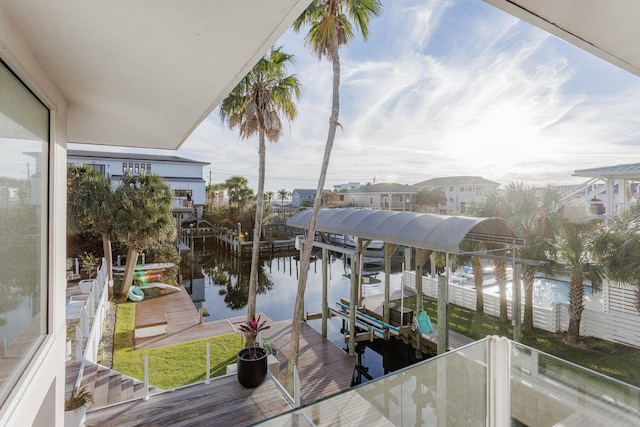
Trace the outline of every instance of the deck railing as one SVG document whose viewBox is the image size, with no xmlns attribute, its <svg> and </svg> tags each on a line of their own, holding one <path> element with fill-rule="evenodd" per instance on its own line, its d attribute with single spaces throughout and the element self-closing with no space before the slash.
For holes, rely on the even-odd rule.
<svg viewBox="0 0 640 427">
<path fill-rule="evenodd" d="M 501 337 L 492 336 L 381 377 L 309 405 L 295 409 L 263 422 L 267 426 L 298 425 L 302 426 L 331 425 L 448 425 L 471 425 L 494 426 L 523 425 L 555 425 L 572 426 L 595 425 L 640 426 L 640 412 L 637 403 L 640 398 L 640 389 Z"/>
<path fill-rule="evenodd" d="M 107 273 L 106 260 L 103 258 L 101 266 L 93 283 L 83 306 L 80 311 L 79 320 L 75 330 L 76 340 L 76 360 L 81 362 L 75 386 L 79 387 L 83 374 L 86 361 L 97 363 L 98 350 L 102 334 L 103 325 L 108 309 L 108 293 L 109 279 Z"/>
<path fill-rule="evenodd" d="M 620 311 L 601 312 L 585 309 L 582 315 L 580 330 L 581 335 L 617 342 L 636 347 L 640 347 L 640 316 L 635 314 L 619 312 Z M 569 322 L 568 304 L 556 304 L 549 308 L 533 306 L 533 319 L 534 327 L 554 333 L 567 331 Z M 453 284 L 449 284 L 449 303 L 473 310 L 476 308 L 476 290 L 470 287 Z M 484 293 L 484 313 L 494 316 L 499 317 L 499 295 L 495 294 Z M 423 291 L 427 297 L 437 299 L 437 279 L 423 276 Z M 405 271 L 402 278 L 402 285 L 415 290 L 415 272 Z M 507 297 L 507 308 L 508 318 L 512 319 L 512 300 Z"/>
</svg>

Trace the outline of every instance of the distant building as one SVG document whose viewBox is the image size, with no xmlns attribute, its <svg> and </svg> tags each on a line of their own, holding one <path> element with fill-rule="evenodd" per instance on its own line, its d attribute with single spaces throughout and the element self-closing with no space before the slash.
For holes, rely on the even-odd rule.
<svg viewBox="0 0 640 427">
<path fill-rule="evenodd" d="M 575 198 L 583 202 L 587 211 L 608 221 L 614 216 L 632 206 L 637 205 L 640 198 L 639 190 L 640 186 L 640 163 L 623 164 L 578 170 L 574 171 L 573 176 L 591 178 L 587 181 L 563 193 L 563 199 Z"/>
<path fill-rule="evenodd" d="M 313 203 L 316 193 L 316 189 L 294 189 L 291 196 L 291 204 L 292 208 L 298 208 L 302 206 L 304 202 L 309 202 Z"/>
<path fill-rule="evenodd" d="M 434 178 L 414 184 L 413 187 L 417 189 L 440 189 L 444 193 L 447 200 L 446 205 L 440 207 L 440 214 L 464 214 L 471 204 L 478 204 L 484 202 L 486 195 L 490 189 L 497 188 L 501 185 L 496 182 L 488 180 L 478 176 L 453 176 L 451 177 L 444 177 Z"/>
<path fill-rule="evenodd" d="M 207 202 L 206 197 L 206 183 L 203 177 L 203 169 L 207 162 L 196 161 L 176 156 L 168 155 L 128 153 L 119 153 L 81 150 L 68 150 L 67 159 L 68 164 L 85 164 L 90 166 L 102 173 L 111 181 L 114 188 L 120 184 L 124 175 L 129 174 L 135 175 L 151 173 L 161 176 L 167 185 L 171 188 L 174 198 L 171 206 L 174 214 L 190 214 L 194 213 L 201 217 L 204 206 Z"/>
<path fill-rule="evenodd" d="M 412 186 L 395 183 L 379 183 L 381 184 L 364 185 L 339 194 L 341 206 L 351 206 L 393 210 L 408 211 L 412 211 L 412 197 L 418 190 Z"/>
<path fill-rule="evenodd" d="M 334 185 L 334 191 L 339 192 L 343 192 L 360 187 L 360 182 L 349 182 L 345 184 Z"/>
</svg>

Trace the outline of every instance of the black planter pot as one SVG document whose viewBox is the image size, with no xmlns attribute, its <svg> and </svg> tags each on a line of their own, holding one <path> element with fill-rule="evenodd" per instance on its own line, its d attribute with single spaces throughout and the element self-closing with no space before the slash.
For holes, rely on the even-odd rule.
<svg viewBox="0 0 640 427">
<path fill-rule="evenodd" d="M 265 349 L 259 347 L 254 350 L 257 358 L 253 359 L 250 358 L 250 349 L 246 348 L 239 351 L 237 355 L 237 378 L 241 385 L 248 388 L 255 388 L 262 384 L 266 378 L 268 365 L 267 362 L 268 355 Z"/>
</svg>

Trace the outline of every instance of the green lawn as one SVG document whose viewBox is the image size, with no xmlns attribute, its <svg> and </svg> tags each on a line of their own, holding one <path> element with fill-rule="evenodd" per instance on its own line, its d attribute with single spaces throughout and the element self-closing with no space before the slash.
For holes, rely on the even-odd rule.
<svg viewBox="0 0 640 427">
<path fill-rule="evenodd" d="M 537 329 L 531 332 L 523 332 L 522 343 L 526 345 L 539 350 L 636 386 L 640 386 L 640 350 L 632 347 L 595 338 L 581 337 L 581 347 L 573 347 L 565 345 L 562 341 L 564 334 L 555 334 Z M 476 314 L 474 311 L 450 304 L 449 309 L 449 329 L 476 339 L 481 339 L 489 335 L 505 336 L 509 338 L 513 338 L 513 330 L 511 324 L 502 323 L 492 316 Z M 430 318 L 437 323 L 437 302 L 428 298 L 424 298 L 424 306 Z M 415 309 L 415 297 L 403 299 L 405 306 Z"/>
<path fill-rule="evenodd" d="M 235 362 L 237 353 L 243 346 L 242 334 L 236 333 L 174 345 L 146 350 L 134 351 L 135 303 L 128 303 L 117 304 L 113 359 L 113 369 L 134 378 L 142 380 L 144 376 L 144 355 L 149 354 L 149 381 L 151 385 L 164 389 L 170 389 L 180 386 L 204 380 L 206 371 L 206 341 L 210 342 L 210 377 L 225 375 L 227 365 Z"/>
</svg>

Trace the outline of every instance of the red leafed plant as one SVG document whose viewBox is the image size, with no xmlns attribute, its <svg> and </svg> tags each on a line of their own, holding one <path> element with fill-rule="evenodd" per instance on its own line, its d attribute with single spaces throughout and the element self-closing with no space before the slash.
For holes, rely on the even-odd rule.
<svg viewBox="0 0 640 427">
<path fill-rule="evenodd" d="M 264 330 L 265 330 L 271 327 L 266 324 L 267 320 L 261 320 L 260 314 L 257 319 L 253 316 L 252 320 L 247 320 L 238 326 L 240 330 L 246 338 L 246 346 L 249 350 L 249 356 L 252 360 L 257 358 L 256 350 L 257 346 L 257 338 L 259 333 Z"/>
</svg>

